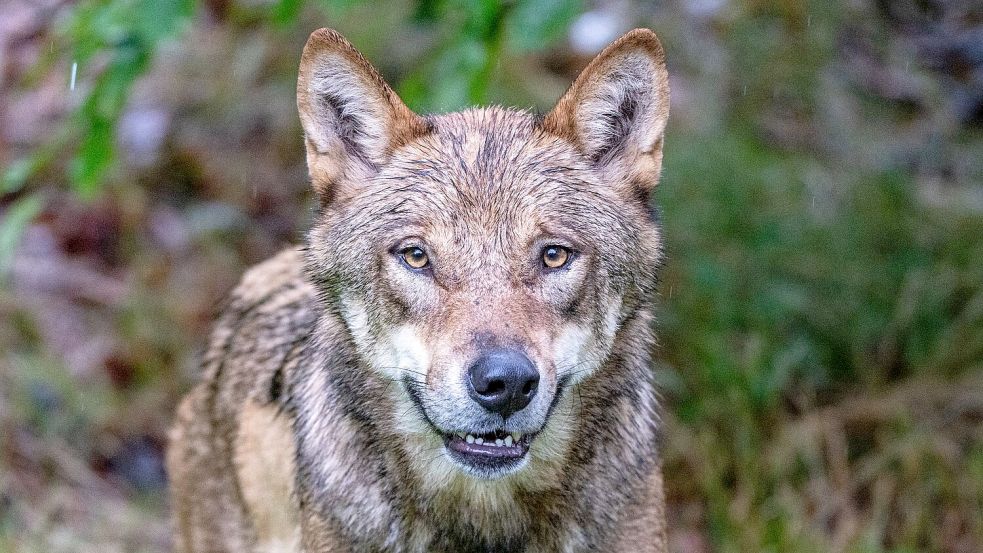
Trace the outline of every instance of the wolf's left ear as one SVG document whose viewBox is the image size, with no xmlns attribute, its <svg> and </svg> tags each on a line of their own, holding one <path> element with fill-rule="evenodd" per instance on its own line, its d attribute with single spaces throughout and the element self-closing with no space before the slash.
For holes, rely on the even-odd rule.
<svg viewBox="0 0 983 553">
<path fill-rule="evenodd" d="M 656 186 L 661 170 L 663 138 L 669 111 L 669 87 L 664 51 L 656 35 L 648 29 L 635 29 L 622 36 L 602 51 L 583 71 L 542 123 L 543 129 L 571 141 L 599 168 L 616 172 L 645 193 Z"/>
<path fill-rule="evenodd" d="M 396 148 L 427 132 L 429 125 L 406 106 L 375 69 L 342 35 L 330 29 L 322 28 L 312 33 L 305 46 L 300 63 L 297 87 L 298 109 L 305 134 L 308 166 L 315 190 L 324 202 L 345 194 L 385 163 Z"/>
</svg>

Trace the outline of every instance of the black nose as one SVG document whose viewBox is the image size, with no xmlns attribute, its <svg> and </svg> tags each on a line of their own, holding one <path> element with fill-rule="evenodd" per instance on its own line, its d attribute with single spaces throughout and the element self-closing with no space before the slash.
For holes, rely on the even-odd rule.
<svg viewBox="0 0 983 553">
<path fill-rule="evenodd" d="M 501 414 L 504 419 L 526 407 L 537 393 L 539 378 L 539 373 L 527 356 L 517 350 L 499 349 L 484 354 L 469 368 L 469 391 L 472 398 L 478 403 L 490 411 Z"/>
</svg>

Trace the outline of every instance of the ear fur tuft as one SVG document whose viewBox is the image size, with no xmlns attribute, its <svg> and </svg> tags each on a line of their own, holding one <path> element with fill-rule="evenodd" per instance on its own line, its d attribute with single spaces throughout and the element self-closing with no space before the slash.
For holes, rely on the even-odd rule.
<svg viewBox="0 0 983 553">
<path fill-rule="evenodd" d="M 634 29 L 616 40 L 592 60 L 543 121 L 542 129 L 573 142 L 597 167 L 618 168 L 628 172 L 627 178 L 647 191 L 656 185 L 661 168 L 662 144 L 669 108 L 669 90 L 664 51 L 656 35 L 648 29 Z"/>
<path fill-rule="evenodd" d="M 306 44 L 301 58 L 297 88 L 298 109 L 305 134 L 309 170 L 316 190 L 321 194 L 334 196 L 334 186 L 345 180 L 351 180 L 372 172 L 387 161 L 393 150 L 430 130 L 427 121 L 410 111 L 370 63 L 341 35 L 334 30 L 323 28 L 312 33 Z"/>
</svg>

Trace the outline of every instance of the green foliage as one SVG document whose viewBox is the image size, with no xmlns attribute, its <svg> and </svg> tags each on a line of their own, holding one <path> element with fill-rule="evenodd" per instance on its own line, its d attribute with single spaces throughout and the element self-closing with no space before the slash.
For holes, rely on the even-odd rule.
<svg viewBox="0 0 983 553">
<path fill-rule="evenodd" d="M 197 7 L 195 0 L 89 0 L 79 5 L 59 30 L 58 40 L 71 51 L 70 64 L 77 64 L 81 102 L 56 138 L 29 157 L 16 162 L 4 172 L 2 183 L 4 193 L 21 189 L 33 175 L 61 157 L 53 152 L 72 151 L 66 177 L 72 188 L 84 198 L 92 198 L 104 184 L 116 158 L 116 127 L 135 81 L 148 70 L 156 50 L 164 42 L 181 36 Z M 446 111 L 477 103 L 487 103 L 506 48 L 516 53 L 542 49 L 558 37 L 581 8 L 580 0 L 548 0 L 544 2 L 529 0 L 419 0 L 416 5 L 416 22 L 430 29 L 439 38 L 422 63 L 399 86 L 408 103 L 424 111 Z M 304 0 L 279 0 L 269 7 L 265 17 L 278 28 L 296 24 L 305 6 Z M 309 3 L 316 9 L 339 15 L 359 4 L 352 0 L 320 0 Z M 378 1 L 369 4 L 375 9 L 387 9 L 388 2 Z"/>
<path fill-rule="evenodd" d="M 817 196 L 804 179 L 817 169 L 812 156 L 780 154 L 740 130 L 732 129 L 714 137 L 676 136 L 668 143 L 666 186 L 660 193 L 671 260 L 663 289 L 667 296 L 660 329 L 671 373 L 665 377 L 681 424 L 704 439 L 700 461 L 691 465 L 708 506 L 711 536 L 728 552 L 737 543 L 745 550 L 821 550 L 809 535 L 793 528 L 801 517 L 779 501 L 783 487 L 804 485 L 805 474 L 796 474 L 794 460 L 804 453 L 792 447 L 775 467 L 768 468 L 767 449 L 787 447 L 787 410 L 817 410 L 848 390 L 865 389 L 872 399 L 901 380 L 931 381 L 947 372 L 952 376 L 980 371 L 983 341 L 983 218 L 930 209 L 916 200 L 912 179 L 897 172 L 843 176 L 835 198 Z M 945 483 L 933 493 L 922 489 L 937 502 L 969 502 L 979 490 L 960 488 L 940 463 L 952 463 L 927 440 L 895 454 L 891 462 L 918 462 L 921 467 L 898 478 L 937 475 Z M 927 417 L 894 434 L 891 440 L 905 440 L 940 427 Z M 744 490 L 754 519 L 734 510 L 734 496 Z M 911 530 L 905 543 L 916 544 L 928 533 Z M 975 456 L 983 455 L 983 442 L 963 444 Z M 858 451 L 850 455 L 875 458 L 892 453 Z M 829 423 L 840 425 L 831 412 Z M 902 409 L 891 417 L 905 417 Z"/>
<path fill-rule="evenodd" d="M 22 232 L 34 217 L 40 212 L 42 205 L 41 199 L 35 195 L 29 195 L 19 199 L 6 209 L 4 216 L 0 221 L 0 284 L 9 270 L 11 262 Z"/>
<path fill-rule="evenodd" d="M 428 57 L 399 86 L 400 93 L 411 107 L 426 112 L 445 112 L 476 104 L 486 104 L 494 100 L 495 79 L 503 77 L 502 61 L 509 59 L 510 54 L 543 49 L 558 38 L 581 8 L 581 2 L 574 0 L 550 0 L 543 2 L 527 0 L 510 1 L 494 0 L 439 0 L 434 2 L 418 1 L 415 19 L 421 24 L 434 29 L 439 41 Z"/>
<path fill-rule="evenodd" d="M 116 124 L 126 105 L 132 85 L 146 70 L 153 54 L 160 42 L 173 37 L 183 26 L 195 6 L 192 0 L 116 0 L 111 2 L 90 1 L 77 8 L 63 30 L 63 40 L 72 47 L 72 63 L 78 65 L 81 74 L 86 74 L 96 67 L 98 72 L 71 121 L 71 140 L 78 140 L 78 146 L 69 165 L 69 179 L 76 191 L 84 197 L 90 197 L 98 191 L 115 159 Z"/>
</svg>

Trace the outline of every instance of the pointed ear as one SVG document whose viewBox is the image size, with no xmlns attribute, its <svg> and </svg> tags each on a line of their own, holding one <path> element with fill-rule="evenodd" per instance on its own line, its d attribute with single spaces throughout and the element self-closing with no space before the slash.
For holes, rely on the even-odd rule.
<svg viewBox="0 0 983 553">
<path fill-rule="evenodd" d="M 297 88 L 298 109 L 305 135 L 308 167 L 314 188 L 325 203 L 362 178 L 370 175 L 386 162 L 395 149 L 429 130 L 426 120 L 411 112 L 379 74 L 351 44 L 336 31 L 323 28 L 312 33 L 304 48 L 300 64 Z"/>
<path fill-rule="evenodd" d="M 614 171 L 646 193 L 656 185 L 661 169 L 663 137 L 669 110 L 669 88 L 663 48 L 655 34 L 647 29 L 635 29 L 622 36 L 606 48 L 587 66 L 549 114 L 543 120 L 542 127 L 547 131 L 571 141 L 597 166 L 607 171 Z"/>
</svg>

